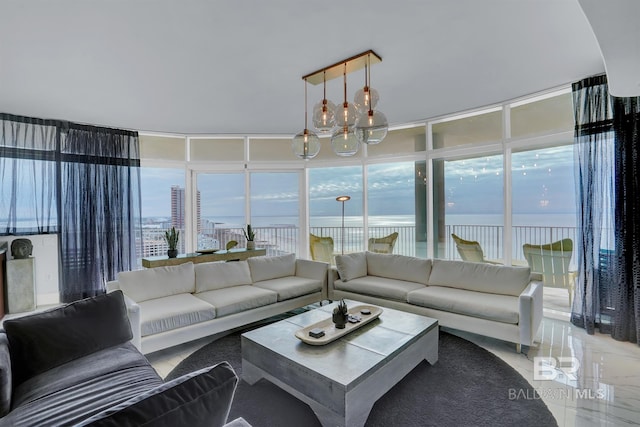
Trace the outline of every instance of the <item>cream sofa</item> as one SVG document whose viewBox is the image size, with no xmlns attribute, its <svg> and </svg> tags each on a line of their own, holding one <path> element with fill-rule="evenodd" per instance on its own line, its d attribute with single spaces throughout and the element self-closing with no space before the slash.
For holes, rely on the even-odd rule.
<svg viewBox="0 0 640 427">
<path fill-rule="evenodd" d="M 516 343 L 519 352 L 522 344 L 532 346 L 542 318 L 542 282 L 530 280 L 530 268 L 436 259 L 432 260 L 399 255 L 362 252 L 336 256 L 336 266 L 330 269 L 328 284 L 328 297 L 333 300 L 347 298 L 420 314 L 438 319 L 440 326 L 466 331 Z"/>
<path fill-rule="evenodd" d="M 134 337 L 132 342 L 145 354 L 186 342 L 239 327 L 297 308 L 326 299 L 328 263 L 298 259 L 292 254 L 274 257 L 257 257 L 237 262 L 186 263 L 176 266 L 154 268 L 119 273 L 117 280 L 107 283 L 107 291 L 122 290 L 126 298 Z"/>
</svg>

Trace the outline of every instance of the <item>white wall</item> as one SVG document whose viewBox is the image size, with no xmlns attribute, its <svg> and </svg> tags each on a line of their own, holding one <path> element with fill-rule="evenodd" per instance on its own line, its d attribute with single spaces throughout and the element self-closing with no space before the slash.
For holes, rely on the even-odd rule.
<svg viewBox="0 0 640 427">
<path fill-rule="evenodd" d="M 59 272 L 58 261 L 58 236 L 54 234 L 46 235 L 18 236 L 4 236 L 0 237 L 0 242 L 8 242 L 7 259 L 12 259 L 10 247 L 13 239 L 24 238 L 30 239 L 33 245 L 33 251 L 31 256 L 35 258 L 36 304 L 39 306 L 59 303 L 58 272 Z"/>
</svg>

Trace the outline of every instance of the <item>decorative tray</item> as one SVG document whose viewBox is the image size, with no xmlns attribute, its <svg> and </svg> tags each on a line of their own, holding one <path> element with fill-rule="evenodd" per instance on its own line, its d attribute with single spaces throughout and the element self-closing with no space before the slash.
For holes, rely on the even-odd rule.
<svg viewBox="0 0 640 427">
<path fill-rule="evenodd" d="M 330 316 L 326 319 L 296 331 L 295 336 L 302 341 L 311 345 L 325 345 L 369 323 L 379 317 L 383 311 L 380 307 L 369 305 L 359 305 L 348 308 L 348 314 L 361 317 L 361 321 L 355 323 L 347 322 L 344 329 L 340 329 L 336 328 L 332 320 L 331 313 L 326 313 Z M 316 328 L 322 329 L 325 334 L 317 339 L 309 335 L 309 331 Z M 361 314 L 361 310 L 370 310 L 370 315 Z"/>
<path fill-rule="evenodd" d="M 202 250 L 197 250 L 196 253 L 203 254 L 209 254 L 214 253 L 220 250 L 218 249 L 200 249 Z"/>
</svg>

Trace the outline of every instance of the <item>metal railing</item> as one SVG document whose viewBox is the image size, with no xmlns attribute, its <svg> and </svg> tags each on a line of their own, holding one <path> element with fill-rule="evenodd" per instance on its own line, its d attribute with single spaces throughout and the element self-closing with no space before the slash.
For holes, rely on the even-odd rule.
<svg viewBox="0 0 640 427">
<path fill-rule="evenodd" d="M 504 259 L 503 243 L 504 227 L 496 225 L 446 225 L 437 256 L 450 259 L 461 259 L 450 236 L 454 233 L 463 239 L 478 241 L 482 247 L 486 259 Z M 524 260 L 522 244 L 544 244 L 570 237 L 575 243 L 576 227 L 532 226 L 513 226 L 512 231 L 512 260 Z M 257 247 L 267 248 L 267 254 L 271 256 L 283 253 L 297 253 L 300 236 L 299 228 L 292 225 L 254 227 Z M 386 236 L 394 232 L 399 232 L 393 253 L 412 256 L 426 257 L 426 241 L 416 241 L 416 226 L 375 226 L 369 228 L 368 236 L 377 238 Z M 332 237 L 334 241 L 334 253 L 340 253 L 344 249 L 345 253 L 367 250 L 367 244 L 364 240 L 364 227 L 341 227 L 310 227 L 310 233 L 322 237 Z M 238 242 L 238 248 L 245 247 L 246 242 L 242 228 L 230 228 L 216 227 L 212 229 L 200 230 L 199 241 L 208 248 L 225 248 L 228 242 L 234 240 Z M 167 246 L 163 238 L 164 230 L 154 229 L 143 229 L 141 233 L 142 241 L 142 257 L 166 254 Z M 184 252 L 184 244 L 181 238 L 178 251 Z"/>
</svg>

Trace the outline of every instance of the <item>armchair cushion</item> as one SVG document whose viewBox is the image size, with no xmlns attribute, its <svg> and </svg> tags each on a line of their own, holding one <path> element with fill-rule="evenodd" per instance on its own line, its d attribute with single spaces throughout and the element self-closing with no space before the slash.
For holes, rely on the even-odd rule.
<svg viewBox="0 0 640 427">
<path fill-rule="evenodd" d="M 166 426 L 188 426 L 192 427 L 207 426 L 222 426 L 226 423 L 237 384 L 238 378 L 230 365 L 226 361 L 216 365 L 193 372 L 168 382 L 84 420 L 79 426 L 139 426 L 143 425 Z"/>
<path fill-rule="evenodd" d="M 127 342 L 133 337 L 122 292 L 116 291 L 110 293 L 78 301 L 44 312 L 5 321 L 4 325 L 9 343 L 13 375 L 14 387 L 26 380 L 38 374 L 71 361 L 103 349 Z"/>
</svg>

